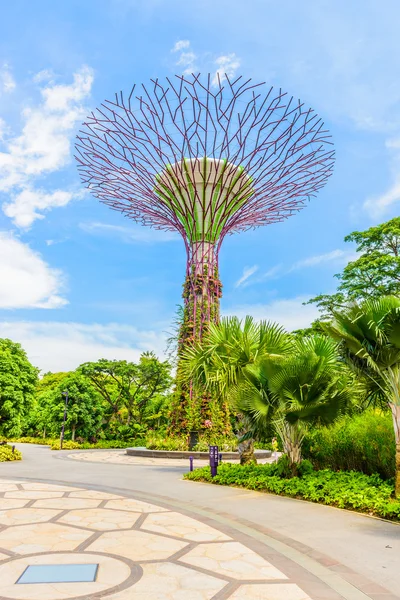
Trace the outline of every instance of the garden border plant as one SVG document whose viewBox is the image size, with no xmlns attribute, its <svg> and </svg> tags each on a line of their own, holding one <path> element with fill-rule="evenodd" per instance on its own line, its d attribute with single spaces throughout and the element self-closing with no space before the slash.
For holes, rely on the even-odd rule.
<svg viewBox="0 0 400 600">
<path fill-rule="evenodd" d="M 22 459 L 22 454 L 19 450 L 15 449 L 8 445 L 3 445 L 1 446 L 0 447 L 0 462 L 17 461 Z"/>
<path fill-rule="evenodd" d="M 288 464 L 283 459 L 272 465 L 235 465 L 231 463 L 224 463 L 218 467 L 218 475 L 212 478 L 209 467 L 202 467 L 184 475 L 184 479 L 195 481 L 243 488 L 251 490 L 276 494 L 355 511 L 378 517 L 400 522 L 400 500 L 393 498 L 394 490 L 393 480 L 384 481 L 377 475 L 370 476 L 352 471 L 335 472 L 327 469 L 319 471 L 313 471 L 311 463 L 305 460 L 300 465 L 299 470 L 301 476 L 286 478 Z"/>
</svg>

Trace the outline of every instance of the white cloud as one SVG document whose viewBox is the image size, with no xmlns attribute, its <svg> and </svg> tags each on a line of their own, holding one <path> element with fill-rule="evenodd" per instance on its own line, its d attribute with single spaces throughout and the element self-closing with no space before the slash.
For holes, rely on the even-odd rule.
<svg viewBox="0 0 400 600">
<path fill-rule="evenodd" d="M 367 198 L 363 205 L 364 208 L 371 218 L 378 219 L 388 212 L 392 205 L 400 202 L 400 177 L 398 177 L 388 190 L 379 196 Z"/>
<path fill-rule="evenodd" d="M 240 67 L 241 63 L 240 59 L 236 55 L 235 53 L 231 53 L 231 54 L 219 56 L 215 61 L 217 68 L 213 78 L 212 83 L 215 87 L 219 82 L 224 80 L 226 75 L 230 78 L 234 77 L 236 70 Z"/>
<path fill-rule="evenodd" d="M 400 201 L 400 137 L 398 136 L 386 140 L 386 148 L 388 149 L 391 163 L 391 169 L 393 181 L 386 191 L 379 195 L 368 197 L 362 206 L 372 219 L 379 219 L 384 215 L 388 213 L 392 206 Z"/>
<path fill-rule="evenodd" d="M 254 274 L 259 271 L 259 267 L 255 265 L 251 267 L 245 267 L 242 275 L 234 285 L 235 288 L 244 287 L 261 283 L 268 279 L 280 277 L 288 274 L 294 271 L 306 268 L 316 267 L 328 263 L 336 265 L 344 265 L 357 258 L 357 252 L 344 250 L 336 249 L 328 253 L 312 256 L 298 261 L 288 268 L 284 268 L 281 264 L 277 264 L 265 272 L 253 277 Z"/>
<path fill-rule="evenodd" d="M 209 53 L 204 54 L 200 57 L 193 51 L 190 40 L 180 40 L 176 42 L 171 50 L 172 53 L 179 53 L 175 66 L 183 67 L 183 74 L 188 75 L 199 70 L 197 63 L 199 61 L 203 63 L 209 63 Z M 240 66 L 241 62 L 234 52 L 226 55 L 221 55 L 213 60 L 211 70 L 214 71 L 212 79 L 212 85 L 217 86 L 219 81 L 223 81 L 226 75 L 233 77 Z M 209 66 L 205 66 L 206 70 L 210 70 Z"/>
<path fill-rule="evenodd" d="M 23 227 L 30 226 L 34 220 L 43 216 L 41 212 L 55 206 L 64 205 L 74 197 L 73 192 L 63 192 L 59 190 L 47 193 L 34 189 L 35 180 L 41 176 L 58 170 L 68 164 L 71 158 L 71 140 L 75 127 L 84 117 L 86 113 L 82 101 L 89 95 L 93 81 L 93 73 L 89 67 L 85 66 L 74 74 L 72 83 L 68 85 L 57 85 L 50 83 L 41 89 L 42 101 L 40 105 L 26 108 L 22 111 L 23 126 L 21 134 L 10 138 L 5 145 L 4 151 L 0 152 L 0 191 L 14 193 L 11 202 L 5 202 L 6 214 L 12 218 L 17 225 Z"/>
<path fill-rule="evenodd" d="M 176 42 L 174 46 L 170 51 L 174 53 L 179 52 L 179 56 L 175 64 L 176 66 L 183 67 L 183 74 L 187 75 L 192 73 L 197 70 L 196 63 L 197 58 L 196 54 L 192 51 L 190 41 L 188 40 L 181 40 Z"/>
<path fill-rule="evenodd" d="M 47 69 L 44 69 L 36 74 L 33 78 L 34 83 L 41 83 L 45 81 L 49 81 L 54 78 L 54 74 L 51 70 Z"/>
<path fill-rule="evenodd" d="M 308 301 L 310 296 L 300 296 L 290 299 L 278 299 L 266 304 L 257 304 L 239 305 L 226 308 L 222 311 L 224 315 L 235 315 L 242 319 L 247 315 L 251 315 L 257 320 L 267 320 L 276 322 L 283 326 L 290 331 L 301 328 L 308 327 L 320 314 L 317 307 L 313 305 L 303 305 L 302 303 Z"/>
<path fill-rule="evenodd" d="M 291 267 L 289 271 L 292 271 L 304 268 L 317 266 L 324 263 L 331 262 L 347 264 L 347 262 L 357 259 L 357 254 L 352 251 L 348 251 L 337 249 L 328 253 L 312 256 L 297 262 Z"/>
<path fill-rule="evenodd" d="M 192 52 L 182 52 L 177 62 L 176 63 L 177 66 L 180 66 L 185 67 L 183 71 L 183 74 L 190 74 L 194 72 L 197 68 L 196 69 L 195 63 L 197 56 Z"/>
<path fill-rule="evenodd" d="M 139 330 L 126 324 L 86 324 L 71 322 L 45 322 L 7 321 L 0 323 L 1 335 L 21 344 L 26 351 L 31 362 L 44 372 L 49 371 L 55 372 L 75 369 L 84 362 L 97 360 L 103 358 L 136 361 L 142 352 L 153 350 L 161 358 L 166 345 L 165 335 L 157 331 L 145 330 Z"/>
<path fill-rule="evenodd" d="M 190 47 L 190 41 L 188 40 L 180 40 L 178 41 L 177 41 L 171 51 L 172 52 L 177 52 L 179 51 Z"/>
<path fill-rule="evenodd" d="M 182 75 L 189 75 L 197 70 L 196 63 L 197 58 L 196 54 L 192 51 L 189 40 L 179 40 L 174 46 L 171 50 L 171 52 L 179 52 L 179 56 L 177 62 L 176 60 L 175 65 L 179 67 L 183 67 Z"/>
<path fill-rule="evenodd" d="M 179 235 L 173 232 L 158 230 L 143 226 L 140 225 L 129 227 L 115 225 L 99 222 L 83 222 L 78 225 L 82 230 L 93 235 L 114 236 L 121 238 L 123 242 L 132 243 L 150 243 L 167 242 L 179 240 Z"/>
<path fill-rule="evenodd" d="M 47 211 L 54 207 L 59 207 L 64 206 L 69 203 L 73 196 L 72 192 L 57 190 L 48 194 L 43 190 L 37 190 L 26 188 L 11 198 L 11 202 L 4 203 L 2 208 L 6 216 L 10 217 L 16 225 L 21 228 L 29 228 L 36 219 L 43 219 L 45 216 L 38 211 Z"/>
<path fill-rule="evenodd" d="M 2 141 L 7 130 L 7 126 L 5 121 L 3 120 L 5 119 L 0 118 L 0 142 Z"/>
<path fill-rule="evenodd" d="M 282 270 L 282 266 L 283 265 L 279 264 L 272 267 L 264 273 L 260 274 L 256 277 L 252 277 L 247 279 L 240 287 L 247 287 L 251 285 L 258 284 L 270 279 L 276 278 Z"/>
<path fill-rule="evenodd" d="M 12 92 L 16 88 L 16 84 L 11 72 L 8 64 L 4 63 L 2 68 L 0 70 L 0 89 L 7 93 Z"/>
<path fill-rule="evenodd" d="M 234 286 L 236 288 L 241 287 L 253 274 L 257 272 L 259 268 L 258 265 L 255 265 L 251 267 L 245 267 L 243 270 L 242 276 L 237 280 Z"/>
<path fill-rule="evenodd" d="M 0 280 L 2 284 L 0 288 L 0 308 L 8 309 L 21 308 L 59 308 L 66 304 L 66 300 L 59 295 L 63 287 L 63 277 L 59 270 L 51 268 L 46 264 L 38 253 L 33 251 L 30 247 L 14 237 L 8 232 L 0 232 Z"/>
</svg>

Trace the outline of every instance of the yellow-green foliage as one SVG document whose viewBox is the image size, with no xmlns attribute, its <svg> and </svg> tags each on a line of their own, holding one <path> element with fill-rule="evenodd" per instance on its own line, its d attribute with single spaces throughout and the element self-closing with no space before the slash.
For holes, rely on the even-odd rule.
<svg viewBox="0 0 400 600">
<path fill-rule="evenodd" d="M 75 449 L 79 449 L 82 447 L 79 443 L 72 441 L 64 441 L 63 444 L 63 449 L 68 450 Z M 58 440 L 51 444 L 51 450 L 60 450 L 60 441 Z"/>
<path fill-rule="evenodd" d="M 21 452 L 16 449 L 15 449 L 13 453 L 11 446 L 0 446 L 0 462 L 12 461 L 17 460 L 21 460 L 22 456 Z"/>
<path fill-rule="evenodd" d="M 37 437 L 27 436 L 23 437 L 10 437 L 6 438 L 4 437 L 0 437 L 0 441 L 6 441 L 9 443 L 15 442 L 16 443 L 23 443 L 43 445 L 50 445 L 58 440 L 57 439 Z"/>
</svg>

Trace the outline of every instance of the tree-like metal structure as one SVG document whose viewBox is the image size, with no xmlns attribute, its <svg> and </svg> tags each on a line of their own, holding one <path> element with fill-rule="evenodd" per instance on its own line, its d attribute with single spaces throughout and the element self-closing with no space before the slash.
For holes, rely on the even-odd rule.
<svg viewBox="0 0 400 600">
<path fill-rule="evenodd" d="M 77 159 L 82 181 L 99 200 L 137 222 L 160 229 L 178 231 L 183 238 L 187 253 L 187 267 L 184 288 L 184 321 L 181 332 L 180 348 L 202 336 L 209 322 L 218 320 L 221 288 L 218 271 L 218 253 L 225 235 L 283 220 L 304 206 L 305 202 L 324 186 L 332 172 L 334 155 L 329 135 L 320 119 L 313 110 L 282 91 L 238 77 L 234 79 L 190 76 L 151 80 L 148 86 L 133 87 L 127 99 L 121 92 L 91 113 L 78 136 Z"/>
</svg>

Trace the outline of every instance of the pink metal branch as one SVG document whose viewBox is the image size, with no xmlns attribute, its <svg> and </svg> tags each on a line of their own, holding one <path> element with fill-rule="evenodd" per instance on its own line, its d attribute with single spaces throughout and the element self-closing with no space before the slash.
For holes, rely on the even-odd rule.
<svg viewBox="0 0 400 600">
<path fill-rule="evenodd" d="M 184 215 L 179 218 L 175 210 L 162 201 L 155 191 L 156 177 L 170 165 L 177 164 L 187 159 L 191 169 L 195 168 L 193 159 L 205 157 L 228 161 L 232 168 L 240 166 L 251 179 L 252 193 L 240 207 L 231 214 L 228 206 L 217 206 L 219 218 L 224 220 L 219 241 L 227 234 L 280 221 L 297 211 L 324 186 L 333 169 L 334 153 L 329 135 L 315 112 L 281 91 L 237 77 L 233 82 L 228 76 L 214 87 L 209 76 L 202 80 L 199 74 L 163 80 L 155 79 L 139 93 L 134 85 L 126 102 L 121 91 L 113 101 L 106 101 L 89 116 L 78 136 L 76 157 L 82 181 L 99 200 L 140 223 L 167 230 L 178 230 L 185 239 L 188 235 L 181 221 L 195 211 L 196 198 L 183 206 Z M 210 205 L 206 216 L 215 219 L 217 210 Z M 217 192 L 218 178 L 208 182 L 213 192 Z M 183 171 L 177 176 L 181 184 L 186 182 Z"/>
</svg>

